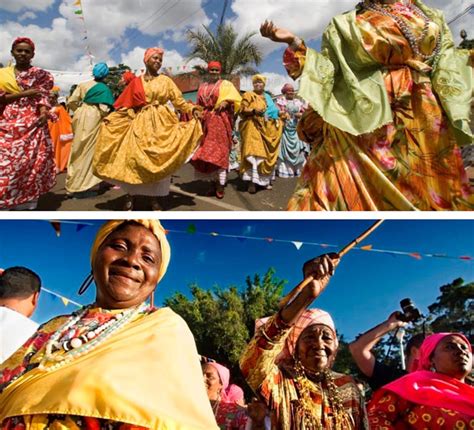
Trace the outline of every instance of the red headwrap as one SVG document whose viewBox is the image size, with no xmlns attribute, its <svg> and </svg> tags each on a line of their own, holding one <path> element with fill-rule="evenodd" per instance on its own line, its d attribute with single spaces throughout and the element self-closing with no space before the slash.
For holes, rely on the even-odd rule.
<svg viewBox="0 0 474 430">
<path fill-rule="evenodd" d="M 220 73 L 222 70 L 222 66 L 220 62 L 218 61 L 210 61 L 207 66 L 207 68 L 208 71 L 212 68 L 220 69 L 219 70 Z"/>
<path fill-rule="evenodd" d="M 33 52 L 35 51 L 35 45 L 33 41 L 29 38 L 25 37 L 18 37 L 13 41 L 11 49 L 13 50 L 16 45 L 21 43 L 25 43 L 29 44 L 32 48 Z"/>
<path fill-rule="evenodd" d="M 164 50 L 161 48 L 156 47 L 152 47 L 147 49 L 144 54 L 144 63 L 146 64 L 151 57 L 156 54 L 164 55 Z"/>
</svg>

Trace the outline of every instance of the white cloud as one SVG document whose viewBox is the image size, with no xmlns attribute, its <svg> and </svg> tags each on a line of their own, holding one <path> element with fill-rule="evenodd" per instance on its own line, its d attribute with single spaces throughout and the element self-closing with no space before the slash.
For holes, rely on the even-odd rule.
<svg viewBox="0 0 474 430">
<path fill-rule="evenodd" d="M 0 9 L 2 9 L 11 12 L 19 12 L 22 10 L 27 10 L 44 11 L 54 4 L 56 0 L 33 0 L 35 1 L 29 0 L 2 0 L 0 4 Z"/>
<path fill-rule="evenodd" d="M 33 12 L 29 11 L 27 11 L 25 12 L 19 16 L 18 15 L 18 20 L 20 21 L 24 21 L 28 19 L 32 20 L 36 18 L 37 16 L 37 14 Z"/>
</svg>

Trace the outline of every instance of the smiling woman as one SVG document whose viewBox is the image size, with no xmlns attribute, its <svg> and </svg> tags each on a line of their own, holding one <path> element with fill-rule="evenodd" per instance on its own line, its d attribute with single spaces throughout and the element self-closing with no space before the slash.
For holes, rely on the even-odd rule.
<svg viewBox="0 0 474 430">
<path fill-rule="evenodd" d="M 26 430 L 59 426 L 70 428 L 118 429 L 122 430 L 135 428 L 205 430 L 217 428 L 202 380 L 199 359 L 191 332 L 183 320 L 168 308 L 157 309 L 144 303 L 166 272 L 170 258 L 170 248 L 161 224 L 154 220 L 141 220 L 127 221 L 118 220 L 108 222 L 100 229 L 92 246 L 91 259 L 92 272 L 97 288 L 96 301 L 71 315 L 54 318 L 40 327 L 36 334 L 0 367 L 0 422 L 3 430 L 11 430 L 23 425 Z"/>
</svg>

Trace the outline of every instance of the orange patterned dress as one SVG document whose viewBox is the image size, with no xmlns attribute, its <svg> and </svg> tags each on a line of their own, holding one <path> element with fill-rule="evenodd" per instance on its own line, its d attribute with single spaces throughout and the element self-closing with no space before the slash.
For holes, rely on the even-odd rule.
<svg viewBox="0 0 474 430">
<path fill-rule="evenodd" d="M 355 23 L 363 40 L 353 40 L 354 47 L 344 47 L 340 49 L 363 49 L 380 66 L 394 122 L 386 124 L 372 132 L 356 136 L 332 126 L 310 108 L 299 123 L 299 132 L 302 139 L 312 144 L 312 150 L 297 187 L 288 205 L 288 210 L 472 210 L 474 206 L 474 197 L 465 172 L 459 148 L 452 128 L 440 102 L 432 87 L 430 66 L 415 56 L 405 36 L 392 18 L 370 10 L 362 9 L 357 12 Z M 296 79 L 302 74 L 308 48 L 303 44 L 295 51 L 287 49 L 284 55 L 284 63 L 290 76 Z M 402 17 L 417 38 L 421 36 L 426 23 L 408 7 L 400 2 L 393 5 L 391 12 Z M 434 51 L 440 27 L 432 20 L 420 47 L 427 54 Z M 352 65 L 361 68 L 365 65 Z"/>
<path fill-rule="evenodd" d="M 453 410 L 417 404 L 412 403 L 398 396 L 397 394 L 386 391 L 384 396 L 378 396 L 378 401 L 369 403 L 368 411 L 369 421 L 371 430 L 393 430 L 397 429 L 410 430 L 421 430 L 428 429 L 432 430 L 453 429 L 463 429 L 465 430 L 474 429 L 474 417 Z"/>
</svg>

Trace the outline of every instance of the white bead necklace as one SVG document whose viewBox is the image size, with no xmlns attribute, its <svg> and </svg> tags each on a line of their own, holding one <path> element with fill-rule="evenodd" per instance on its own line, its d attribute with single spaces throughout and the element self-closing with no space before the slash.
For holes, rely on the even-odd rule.
<svg viewBox="0 0 474 430">
<path fill-rule="evenodd" d="M 39 365 L 40 369 L 46 371 L 53 371 L 95 348 L 100 344 L 130 321 L 133 317 L 145 309 L 147 305 L 143 303 L 139 306 L 125 310 L 113 316 L 110 320 L 78 337 L 73 337 L 75 330 L 71 330 L 86 314 L 93 305 L 86 306 L 75 315 L 71 315 L 65 323 L 55 331 L 48 341 L 45 348 L 45 353 Z M 63 354 L 57 353 L 63 349 Z"/>
</svg>

